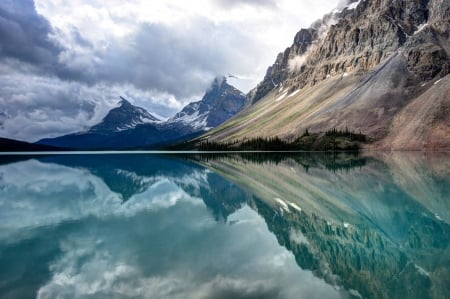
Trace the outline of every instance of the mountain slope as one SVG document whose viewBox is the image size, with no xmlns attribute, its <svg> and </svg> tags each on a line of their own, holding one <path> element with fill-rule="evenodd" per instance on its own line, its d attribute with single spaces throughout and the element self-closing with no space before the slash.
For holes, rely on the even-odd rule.
<svg viewBox="0 0 450 299">
<path fill-rule="evenodd" d="M 368 134 L 373 140 L 391 140 L 390 144 L 382 143 L 383 147 L 397 149 L 450 148 L 449 134 L 437 133 L 448 127 L 450 83 L 445 78 L 436 85 L 432 84 L 450 73 L 450 2 L 442 0 L 418 1 L 403 1 L 367 0 L 356 2 L 341 11 L 335 11 L 314 24 L 310 28 L 300 30 L 294 40 L 294 44 L 278 55 L 275 64 L 269 68 L 263 81 L 250 93 L 253 105 L 231 121 L 208 133 L 212 140 L 220 141 L 259 136 L 277 136 L 289 138 L 301 135 L 307 128 L 311 131 L 322 131 L 333 127 L 350 129 Z M 412 133 L 420 143 L 394 142 L 393 119 L 409 105 L 408 109 L 433 106 L 432 98 L 440 98 L 440 109 L 427 109 L 429 122 Z M 403 113 L 403 122 L 414 122 L 421 112 Z M 444 137 L 439 143 L 426 138 L 430 135 Z M 409 106 L 417 100 L 421 105 Z M 377 148 L 382 144 L 374 143 Z"/>
<path fill-rule="evenodd" d="M 177 143 L 199 136 L 208 130 L 222 123 L 243 109 L 246 99 L 244 94 L 227 83 L 225 78 L 215 79 L 211 87 L 205 94 L 201 101 L 189 104 L 180 112 L 171 119 L 165 122 L 158 119 L 142 108 L 134 106 L 122 97 L 120 106 L 111 110 L 100 123 L 86 131 L 67 135 L 55 138 L 43 139 L 36 143 L 40 144 L 81 149 L 102 149 L 135 148 L 139 147 L 154 148 Z"/>
</svg>

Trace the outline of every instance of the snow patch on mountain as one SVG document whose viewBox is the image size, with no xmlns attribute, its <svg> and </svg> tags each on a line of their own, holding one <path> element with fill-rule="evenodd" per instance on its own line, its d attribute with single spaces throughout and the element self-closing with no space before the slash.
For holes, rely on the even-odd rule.
<svg viewBox="0 0 450 299">
<path fill-rule="evenodd" d="M 288 97 L 292 97 L 299 93 L 301 90 L 302 89 L 297 89 L 297 90 L 290 94 Z"/>
<path fill-rule="evenodd" d="M 413 34 L 415 35 L 422 31 L 424 29 L 430 24 L 426 23 L 422 23 L 424 24 L 420 24 L 417 29 Z"/>
<path fill-rule="evenodd" d="M 275 102 L 281 101 L 281 100 L 285 98 L 288 92 L 286 92 L 284 93 L 277 98 L 276 98 Z"/>
<path fill-rule="evenodd" d="M 207 126 L 207 122 L 208 114 L 207 112 L 200 114 L 198 110 L 192 114 L 188 114 L 186 113 L 181 116 L 180 116 L 175 119 L 170 120 L 169 122 L 176 123 L 181 123 L 186 126 L 190 126 L 192 128 L 196 130 L 207 130 L 211 129 L 211 128 Z"/>
<path fill-rule="evenodd" d="M 346 8 L 349 10 L 355 9 L 359 4 L 361 1 L 362 0 L 358 0 L 360 1 L 354 2 L 349 4 Z"/>
</svg>

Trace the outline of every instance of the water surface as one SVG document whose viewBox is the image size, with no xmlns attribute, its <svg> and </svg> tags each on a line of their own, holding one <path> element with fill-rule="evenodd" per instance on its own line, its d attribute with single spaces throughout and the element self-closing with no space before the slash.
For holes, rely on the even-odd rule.
<svg viewBox="0 0 450 299">
<path fill-rule="evenodd" d="M 285 154 L 158 155 L 142 154 L 13 156 L 0 156 L 0 298 L 367 298 L 445 298 L 450 291 L 450 160 L 448 155 L 393 154 L 370 157 L 339 155 Z"/>
</svg>

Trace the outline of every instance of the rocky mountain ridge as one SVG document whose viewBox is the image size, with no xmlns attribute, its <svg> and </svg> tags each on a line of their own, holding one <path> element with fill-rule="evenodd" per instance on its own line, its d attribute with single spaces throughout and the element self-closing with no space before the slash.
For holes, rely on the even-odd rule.
<svg viewBox="0 0 450 299">
<path fill-rule="evenodd" d="M 307 130 L 319 132 L 334 128 L 348 128 L 368 135 L 374 142 L 371 147 L 387 149 L 416 149 L 439 150 L 450 148 L 450 98 L 450 87 L 448 78 L 450 70 L 450 2 L 443 0 L 418 1 L 412 0 L 362 0 L 352 1 L 343 9 L 334 11 L 308 28 L 300 30 L 295 37 L 293 45 L 278 55 L 274 64 L 268 68 L 265 79 L 248 95 L 253 104 L 237 117 L 207 134 L 211 139 L 219 142 L 260 136 L 267 137 L 295 138 Z M 406 131 L 405 127 L 396 124 L 415 124 Z M 396 141 L 393 133 L 405 138 Z M 418 107 L 424 110 L 417 112 Z"/>
<path fill-rule="evenodd" d="M 350 2 L 358 5 L 347 6 L 341 11 L 335 11 L 326 15 L 309 28 L 300 30 L 295 36 L 293 45 L 278 55 L 274 64 L 268 68 L 264 80 L 258 85 L 253 101 L 257 101 L 275 87 L 286 84 L 294 90 L 308 86 L 334 76 L 343 76 L 355 72 L 364 72 L 372 69 L 398 51 L 402 51 L 407 60 L 409 71 L 416 76 L 416 81 L 429 81 L 437 76 L 443 77 L 450 72 L 449 56 L 450 50 L 448 36 L 450 31 L 449 27 L 450 4 L 446 0 L 424 1 L 380 1 L 363 0 Z"/>
</svg>

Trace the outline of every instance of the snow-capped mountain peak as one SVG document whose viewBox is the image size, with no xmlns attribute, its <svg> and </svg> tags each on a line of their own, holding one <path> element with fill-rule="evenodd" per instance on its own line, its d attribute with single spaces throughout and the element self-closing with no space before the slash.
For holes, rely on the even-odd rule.
<svg viewBox="0 0 450 299">
<path fill-rule="evenodd" d="M 132 105 L 129 101 L 122 97 L 120 98 L 119 106 L 109 111 L 109 113 L 105 116 L 101 122 L 90 129 L 91 132 L 103 133 L 112 132 L 117 132 L 132 129 L 141 124 L 150 123 L 157 123 L 161 121 L 143 108 Z"/>
<path fill-rule="evenodd" d="M 191 103 L 186 106 L 178 113 L 168 121 L 172 123 L 181 123 L 186 126 L 189 126 L 196 130 L 209 130 L 224 122 L 243 109 L 246 103 L 246 98 L 243 93 L 227 83 L 227 78 L 223 76 L 221 77 L 216 77 L 203 97 L 200 101 Z"/>
</svg>

